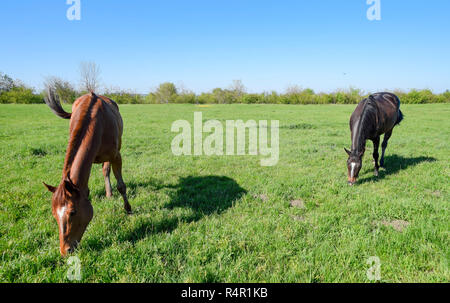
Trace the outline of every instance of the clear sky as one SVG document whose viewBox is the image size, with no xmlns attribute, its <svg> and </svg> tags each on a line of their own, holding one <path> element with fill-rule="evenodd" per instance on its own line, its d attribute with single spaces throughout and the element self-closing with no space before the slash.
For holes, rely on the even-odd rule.
<svg viewBox="0 0 450 303">
<path fill-rule="evenodd" d="M 145 93 L 153 89 L 161 82 L 170 81 L 198 92 L 211 90 L 216 87 L 228 87 L 233 79 L 241 79 L 250 92 L 283 91 L 290 85 L 309 87 L 317 91 L 328 91 L 353 86 L 369 92 L 395 89 L 428 88 L 438 93 L 450 88 L 450 0 L 381 0 L 381 21 L 368 21 L 366 0 L 295 0 L 291 1 L 239 0 L 172 1 L 168 0 L 152 1 L 81 0 L 81 21 L 69 21 L 66 16 L 68 6 L 65 0 L 2 0 L 0 6 L 0 71 L 40 89 L 45 76 L 54 75 L 78 83 L 78 69 L 80 61 L 95 61 L 102 69 L 102 84 L 107 87 L 113 86 Z"/>
</svg>

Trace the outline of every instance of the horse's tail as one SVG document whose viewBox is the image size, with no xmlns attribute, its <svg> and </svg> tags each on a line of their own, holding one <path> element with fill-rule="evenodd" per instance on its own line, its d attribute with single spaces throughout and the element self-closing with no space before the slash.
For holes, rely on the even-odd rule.
<svg viewBox="0 0 450 303">
<path fill-rule="evenodd" d="M 47 87 L 47 94 L 45 98 L 44 99 L 45 102 L 56 115 L 64 119 L 70 119 L 71 117 L 71 113 L 66 112 L 62 107 L 60 101 L 60 99 L 55 89 L 51 87 Z"/>
<path fill-rule="evenodd" d="M 404 116 L 400 109 L 400 98 L 399 100 L 398 96 L 396 96 L 398 103 L 398 113 L 397 120 L 395 124 L 395 125 L 399 125 L 400 123 L 404 118 Z"/>
<path fill-rule="evenodd" d="M 399 108 L 397 120 L 395 124 L 397 125 L 401 123 L 400 122 L 404 119 L 404 116 L 400 109 Z"/>
</svg>

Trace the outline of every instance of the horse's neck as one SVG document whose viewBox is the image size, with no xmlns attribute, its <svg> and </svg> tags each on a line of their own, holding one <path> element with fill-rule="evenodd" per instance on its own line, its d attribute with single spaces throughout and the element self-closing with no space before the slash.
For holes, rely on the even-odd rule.
<svg viewBox="0 0 450 303">
<path fill-rule="evenodd" d="M 352 151 L 361 152 L 365 150 L 366 141 L 367 139 L 365 135 L 364 131 L 362 128 L 364 124 L 364 121 L 360 121 L 360 119 L 364 119 L 364 117 L 360 117 L 353 126 L 352 135 Z"/>
<path fill-rule="evenodd" d="M 97 151 L 96 144 L 96 136 L 95 132 L 87 135 L 88 132 L 84 131 L 83 134 L 75 134 L 75 136 L 71 136 L 66 155 L 63 172 L 63 178 L 69 174 L 72 181 L 79 189 L 87 189 L 91 168 L 96 156 Z M 77 140 L 77 135 L 82 137 L 78 139 L 79 143 L 74 141 Z"/>
<path fill-rule="evenodd" d="M 362 136 L 361 137 L 357 142 L 355 150 L 358 153 L 360 153 L 364 154 L 366 143 L 367 139 Z"/>
</svg>

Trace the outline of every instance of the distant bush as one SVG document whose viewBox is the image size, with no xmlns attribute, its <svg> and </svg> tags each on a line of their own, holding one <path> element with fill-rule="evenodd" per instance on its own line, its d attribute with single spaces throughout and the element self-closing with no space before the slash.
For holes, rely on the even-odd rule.
<svg viewBox="0 0 450 303">
<path fill-rule="evenodd" d="M 263 97 L 262 95 L 254 94 L 243 94 L 241 98 L 241 102 L 245 104 L 254 104 L 263 103 Z"/>
<path fill-rule="evenodd" d="M 0 103 L 6 104 L 7 103 L 16 103 L 29 104 L 44 103 L 42 94 L 36 94 L 33 89 L 26 86 L 19 80 L 14 80 L 7 75 L 0 72 Z"/>
<path fill-rule="evenodd" d="M 450 103 L 450 91 L 448 90 L 442 94 L 442 101 L 448 103 Z"/>
<path fill-rule="evenodd" d="M 4 104 L 8 103 L 12 103 L 33 104 L 44 103 L 42 94 L 35 94 L 33 89 L 24 87 L 14 87 L 8 91 L 4 91 L 0 93 L 0 103 Z"/>
<path fill-rule="evenodd" d="M 364 98 L 368 96 L 358 89 L 352 88 L 345 90 L 340 90 L 330 93 L 317 93 L 308 88 L 304 89 L 298 86 L 290 86 L 283 95 L 274 91 L 261 93 L 247 93 L 242 81 L 236 80 L 228 89 L 216 88 L 211 91 L 197 94 L 182 88 L 177 88 L 175 84 L 168 82 L 160 84 L 156 90 L 145 95 L 118 89 L 107 90 L 103 94 L 120 104 L 159 104 L 164 103 L 191 104 L 233 104 L 237 103 L 250 104 L 357 104 Z M 45 92 L 35 93 L 33 89 L 26 86 L 18 80 L 14 80 L 7 75 L 0 72 L 0 103 L 21 103 L 25 104 L 42 103 Z M 420 90 L 413 89 L 407 92 L 403 91 L 394 91 L 403 104 L 450 103 L 450 89 L 440 94 L 434 94 L 430 89 Z M 56 89 L 62 100 L 70 103 L 88 92 L 78 91 L 68 82 L 55 77 L 47 78 L 46 84 L 50 84 Z"/>
<path fill-rule="evenodd" d="M 245 93 L 240 96 L 235 95 L 230 91 L 224 90 L 220 91 L 199 94 L 189 93 L 178 94 L 176 93 L 163 95 L 156 93 L 150 93 L 146 95 L 138 94 L 124 91 L 106 92 L 103 94 L 120 104 L 159 104 L 163 103 L 186 104 L 238 104 L 236 103 L 248 104 L 354 104 L 359 103 L 364 98 L 368 96 L 358 92 L 346 91 L 341 90 L 331 93 L 321 93 L 317 94 L 309 91 L 297 93 L 285 94 L 279 94 L 275 92 L 258 94 L 250 93 Z M 394 92 L 399 98 L 402 104 L 450 103 L 450 90 L 440 94 L 434 94 L 429 90 L 412 90 L 408 92 Z M 39 94 L 34 92 L 33 89 L 25 87 L 14 87 L 12 90 L 0 92 L 0 103 L 21 103 L 26 104 L 39 103 L 43 103 L 43 98 L 44 92 Z M 77 98 L 85 94 L 85 92 L 78 92 L 67 95 L 64 99 L 71 103 Z"/>
<path fill-rule="evenodd" d="M 414 89 L 406 93 L 404 92 L 396 92 L 400 99 L 402 103 L 409 104 L 418 104 L 437 103 L 441 103 L 450 102 L 450 95 L 448 91 L 442 94 L 433 94 L 433 92 L 429 90 L 416 90 Z"/>
<path fill-rule="evenodd" d="M 194 93 L 187 93 L 183 94 L 180 94 L 175 97 L 174 103 L 185 104 L 195 104 L 196 102 L 197 97 L 196 96 Z"/>
<path fill-rule="evenodd" d="M 121 104 L 141 104 L 146 103 L 145 100 L 145 96 L 139 94 L 122 91 L 118 91 L 116 92 L 106 92 L 104 95 L 109 98 L 115 101 L 116 103 Z"/>
</svg>

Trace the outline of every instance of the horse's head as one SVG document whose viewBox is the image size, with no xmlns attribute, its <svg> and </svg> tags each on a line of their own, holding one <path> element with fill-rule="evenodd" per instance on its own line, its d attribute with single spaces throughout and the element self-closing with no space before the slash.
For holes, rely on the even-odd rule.
<svg viewBox="0 0 450 303">
<path fill-rule="evenodd" d="M 48 190 L 53 193 L 52 200 L 52 213 L 56 220 L 59 227 L 60 251 L 62 256 L 72 252 L 80 241 L 87 227 L 93 216 L 93 209 L 88 198 L 89 193 L 78 189 L 72 182 L 68 176 L 57 188 L 44 183 Z"/>
<path fill-rule="evenodd" d="M 361 168 L 362 168 L 362 157 L 364 153 L 364 151 L 360 152 L 354 151 L 355 150 L 350 151 L 345 148 L 344 149 L 348 155 L 347 165 L 348 169 L 348 184 L 353 186 L 356 182 L 356 178 L 357 178 Z"/>
</svg>

